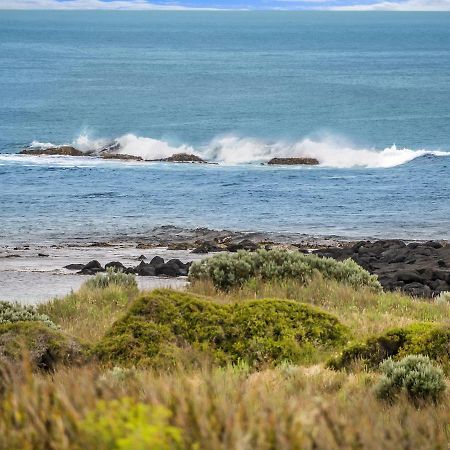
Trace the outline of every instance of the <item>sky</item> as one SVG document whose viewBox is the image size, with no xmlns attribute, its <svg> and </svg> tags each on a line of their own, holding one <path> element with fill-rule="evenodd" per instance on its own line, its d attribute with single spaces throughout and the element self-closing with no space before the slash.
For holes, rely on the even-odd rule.
<svg viewBox="0 0 450 450">
<path fill-rule="evenodd" d="M 86 9 L 121 10 L 212 10 L 216 9 L 223 10 L 328 10 L 375 11 L 383 10 L 392 11 L 450 11 L 450 0 L 0 0 L 0 9 Z"/>
</svg>

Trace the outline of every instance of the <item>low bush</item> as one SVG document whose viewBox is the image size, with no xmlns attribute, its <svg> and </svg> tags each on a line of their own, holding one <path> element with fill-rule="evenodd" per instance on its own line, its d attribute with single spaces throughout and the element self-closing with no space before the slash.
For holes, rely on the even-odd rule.
<svg viewBox="0 0 450 450">
<path fill-rule="evenodd" d="M 0 325 L 0 358 L 13 363 L 19 362 L 23 359 L 24 355 L 28 355 L 33 368 L 44 370 L 52 370 L 59 364 L 71 364 L 80 361 L 83 356 L 83 349 L 76 341 L 57 330 L 53 329 L 38 321 L 29 321 L 27 322 L 17 322 Z"/>
<path fill-rule="evenodd" d="M 347 330 L 335 317 L 310 306 L 295 301 L 266 299 L 227 304 L 222 304 L 193 295 L 169 290 L 156 290 L 140 297 L 134 302 L 125 316 L 116 322 L 96 347 L 96 353 L 102 361 L 124 365 L 154 366 L 175 364 L 188 354 L 208 356 L 220 364 L 243 362 L 253 365 L 273 365 L 284 361 L 299 362 L 309 354 L 320 349 L 331 348 L 347 341 Z"/>
<path fill-rule="evenodd" d="M 398 360 L 409 355 L 425 355 L 432 359 L 441 363 L 447 368 L 450 358 L 450 326 L 427 323 L 419 323 L 400 328 L 390 329 L 381 335 L 368 338 L 365 342 L 353 344 L 349 346 L 338 356 L 328 361 L 328 366 L 335 369 L 350 368 L 354 363 L 359 363 L 369 369 L 376 369 L 382 361 L 388 358 L 392 358 Z"/>
<path fill-rule="evenodd" d="M 217 289 L 226 290 L 241 286 L 253 278 L 260 278 L 265 281 L 288 279 L 296 279 L 303 283 L 310 281 L 314 275 L 320 274 L 324 279 L 342 282 L 354 287 L 366 286 L 378 292 L 382 290 L 376 276 L 372 275 L 350 259 L 340 262 L 330 258 L 322 258 L 315 255 L 308 255 L 298 252 L 292 252 L 276 249 L 274 250 L 259 250 L 255 252 L 240 251 L 236 253 L 222 253 L 192 264 L 189 273 L 190 281 L 203 280 L 211 280 Z"/>
<path fill-rule="evenodd" d="M 0 324 L 8 324 L 18 322 L 38 321 L 43 323 L 51 328 L 57 329 L 57 327 L 50 319 L 47 315 L 38 313 L 35 308 L 31 306 L 24 306 L 17 303 L 13 303 L 2 301 L 0 301 Z"/>
<path fill-rule="evenodd" d="M 185 448 L 182 444 L 182 435 L 179 429 L 169 424 L 170 411 L 162 406 L 152 406 L 138 402 L 130 398 L 122 398 L 116 400 L 104 401 L 100 400 L 93 411 L 89 412 L 80 425 L 82 448 L 88 450 L 173 450 Z"/>
<path fill-rule="evenodd" d="M 119 286 L 128 289 L 133 290 L 137 290 L 138 288 L 135 276 L 134 274 L 126 274 L 121 271 L 117 271 L 112 268 L 108 268 L 106 273 L 101 273 L 96 275 L 92 278 L 86 281 L 84 284 L 87 288 L 94 289 L 103 289 L 113 285 Z"/>
<path fill-rule="evenodd" d="M 435 367 L 427 356 L 419 355 L 410 355 L 398 361 L 388 359 L 383 362 L 380 367 L 383 375 L 376 388 L 377 395 L 383 399 L 394 401 L 403 391 L 412 402 L 432 401 L 437 402 L 444 392 L 446 388 L 445 380 L 443 372 L 439 367 Z"/>
</svg>

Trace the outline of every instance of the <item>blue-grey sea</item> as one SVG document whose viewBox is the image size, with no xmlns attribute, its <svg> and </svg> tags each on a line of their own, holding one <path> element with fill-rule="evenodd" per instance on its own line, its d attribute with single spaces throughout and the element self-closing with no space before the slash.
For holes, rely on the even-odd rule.
<svg viewBox="0 0 450 450">
<path fill-rule="evenodd" d="M 0 11 L 0 242 L 48 242 L 82 238 L 93 239 L 146 234 L 156 225 L 299 233 L 315 236 L 368 237 L 396 237 L 410 239 L 450 238 L 450 13 L 202 12 Z M 71 144 L 82 150 L 95 150 L 116 139 L 124 153 L 155 160 L 179 152 L 194 153 L 216 164 L 204 165 L 104 161 L 94 158 L 18 156 L 24 146 Z M 274 167 L 261 164 L 276 156 L 307 156 L 319 159 L 319 167 Z"/>
</svg>

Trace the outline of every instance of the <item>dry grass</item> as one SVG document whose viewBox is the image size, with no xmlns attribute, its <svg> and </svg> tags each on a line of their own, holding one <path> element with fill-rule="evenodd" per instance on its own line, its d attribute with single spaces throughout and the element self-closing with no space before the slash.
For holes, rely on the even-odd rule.
<svg viewBox="0 0 450 450">
<path fill-rule="evenodd" d="M 138 291 L 134 289 L 129 289 L 115 285 L 111 285 L 103 289 L 93 289 L 83 285 L 78 291 L 74 292 L 63 298 L 57 298 L 47 303 L 39 305 L 38 311 L 49 316 L 53 322 L 60 326 L 65 332 L 85 342 L 94 343 L 98 341 L 112 324 L 116 320 L 124 313 L 132 300 L 137 295 Z"/>
<path fill-rule="evenodd" d="M 309 368 L 282 366 L 276 369 L 252 373 L 245 367 L 165 373 L 149 371 L 111 372 L 104 374 L 95 366 L 61 371 L 50 377 L 26 375 L 23 382 L 14 381 L 2 395 L 2 413 L 0 417 L 0 450 L 49 449 L 59 450 L 70 449 L 98 450 L 82 444 L 83 429 L 82 420 L 99 399 L 108 400 L 126 397 L 155 406 L 163 406 L 171 412 L 170 423 L 181 431 L 184 448 L 216 450 L 233 449 L 247 450 L 292 449 L 365 449 L 369 450 L 434 449 L 448 449 L 449 439 L 450 398 L 448 394 L 439 406 L 430 405 L 417 410 L 405 398 L 391 406 L 376 400 L 373 390 L 377 375 L 336 373 L 317 366 Z"/>
<path fill-rule="evenodd" d="M 306 285 L 293 281 L 287 281 L 272 283 L 254 281 L 240 289 L 226 293 L 217 291 L 211 283 L 203 281 L 194 283 L 188 288 L 193 292 L 202 295 L 219 299 L 224 302 L 235 301 L 240 301 L 251 298 L 286 298 L 316 305 L 336 315 L 341 321 L 352 329 L 355 337 L 360 338 L 379 333 L 388 328 L 405 325 L 417 321 L 443 322 L 450 319 L 450 303 L 435 302 L 431 300 L 415 299 L 405 295 L 390 292 L 378 294 L 366 289 L 354 289 L 345 285 L 317 278 Z"/>
</svg>

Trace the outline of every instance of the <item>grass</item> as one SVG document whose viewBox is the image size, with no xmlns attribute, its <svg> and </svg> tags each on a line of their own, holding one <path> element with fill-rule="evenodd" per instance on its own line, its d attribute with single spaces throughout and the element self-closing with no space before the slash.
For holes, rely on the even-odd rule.
<svg viewBox="0 0 450 450">
<path fill-rule="evenodd" d="M 57 298 L 47 303 L 39 305 L 37 309 L 39 313 L 47 315 L 52 321 L 58 325 L 69 334 L 84 342 L 93 343 L 97 342 L 111 326 L 126 310 L 132 301 L 138 293 L 137 289 L 124 287 L 119 285 L 112 284 L 104 288 L 91 288 L 87 285 L 83 285 L 78 292 L 73 292 L 67 296 L 62 298 Z"/>
<path fill-rule="evenodd" d="M 92 431 L 93 423 L 87 431 L 84 427 L 87 417 L 97 410 L 99 401 L 106 402 L 128 398 L 139 404 L 168 411 L 170 426 L 179 431 L 183 449 L 205 449 L 212 450 L 235 449 L 300 449 L 369 449 L 447 449 L 450 398 L 447 392 L 442 402 L 437 405 L 425 405 L 420 409 L 415 408 L 404 396 L 391 406 L 378 400 L 374 392 L 377 376 L 364 374 L 350 375 L 317 367 L 309 368 L 286 365 L 275 369 L 252 372 L 243 365 L 218 369 L 198 369 L 193 371 L 162 373 L 150 370 L 110 371 L 103 373 L 95 366 L 60 370 L 51 377 L 28 374 L 22 382 L 14 380 L 2 399 L 2 413 L 0 417 L 0 449 L 60 449 L 128 448 L 118 446 L 102 447 L 86 445 L 85 432 Z"/>
<path fill-rule="evenodd" d="M 422 449 L 447 450 L 450 443 L 450 391 L 447 387 L 439 404 L 422 404 L 419 409 L 402 393 L 392 405 L 377 399 L 376 388 L 381 376 L 377 371 L 334 371 L 325 367 L 326 354 L 318 361 L 297 365 L 282 363 L 276 367 L 257 369 L 241 362 L 233 365 L 200 364 L 166 369 L 108 367 L 92 360 L 83 366 L 60 367 L 50 374 L 32 371 L 26 359 L 21 368 L 3 362 L 0 356 L 0 450 L 55 450 L 140 449 L 253 450 L 313 450 L 355 449 L 380 450 Z M 227 306 L 264 298 L 287 299 L 311 304 L 335 316 L 349 328 L 355 339 L 362 340 L 390 329 L 420 322 L 445 325 L 450 318 L 450 304 L 443 302 L 421 301 L 396 293 L 378 293 L 317 278 L 305 285 L 293 281 L 265 282 L 250 281 L 240 288 L 226 293 L 217 291 L 211 283 L 199 281 L 188 287 L 188 293 L 197 295 L 202 301 Z M 95 345 L 109 332 L 113 323 L 122 319 L 139 293 L 134 289 L 110 285 L 103 289 L 83 287 L 78 291 L 40 306 L 38 312 L 46 315 L 66 333 L 83 342 Z"/>
</svg>

